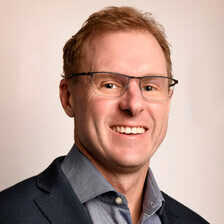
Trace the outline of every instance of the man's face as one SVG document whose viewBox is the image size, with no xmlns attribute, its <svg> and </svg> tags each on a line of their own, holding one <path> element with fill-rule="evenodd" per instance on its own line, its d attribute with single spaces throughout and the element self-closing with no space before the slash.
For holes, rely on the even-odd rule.
<svg viewBox="0 0 224 224">
<path fill-rule="evenodd" d="M 109 169 L 126 170 L 136 169 L 144 167 L 148 167 L 149 160 L 164 138 L 167 128 L 167 124 L 170 101 L 148 101 L 143 98 L 140 91 L 138 79 L 131 79 L 127 91 L 120 97 L 105 97 L 97 95 L 93 92 L 89 82 L 90 76 L 79 77 L 79 82 L 70 89 L 71 94 L 69 99 L 75 119 L 75 127 L 76 143 L 81 151 L 88 152 L 94 164 L 99 167 L 105 167 Z M 94 44 L 90 45 L 89 58 L 92 71 L 103 71 L 114 72 L 139 77 L 151 74 L 166 75 L 167 71 L 166 61 L 162 50 L 155 38 L 150 33 L 144 32 L 117 32 L 103 35 Z M 137 127 L 144 128 L 145 133 L 139 134 L 130 134 L 120 133 L 113 129 L 117 126 L 122 127 Z"/>
</svg>

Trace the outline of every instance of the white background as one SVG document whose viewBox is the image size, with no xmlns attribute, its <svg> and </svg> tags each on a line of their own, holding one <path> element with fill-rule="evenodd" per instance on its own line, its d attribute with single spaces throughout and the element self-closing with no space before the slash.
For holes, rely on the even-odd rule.
<svg viewBox="0 0 224 224">
<path fill-rule="evenodd" d="M 152 159 L 151 165 L 161 189 L 193 209 L 213 224 L 222 224 L 224 219 L 223 205 L 224 193 L 224 155 L 223 151 L 224 139 L 224 62 L 224 0 L 218 0 L 123 0 L 84 0 L 80 1 L 74 0 L 0 0 L 0 190 L 10 186 L 24 179 L 37 174 L 47 167 L 54 158 L 67 153 L 73 144 L 73 120 L 67 117 L 61 107 L 58 95 L 58 86 L 62 69 L 62 49 L 66 41 L 76 32 L 91 13 L 110 5 L 125 5 L 134 6 L 143 11 L 152 12 L 156 19 L 165 26 L 168 39 L 172 46 L 172 56 L 175 76 L 180 82 L 175 91 L 171 108 L 169 128 L 166 139 Z"/>
</svg>

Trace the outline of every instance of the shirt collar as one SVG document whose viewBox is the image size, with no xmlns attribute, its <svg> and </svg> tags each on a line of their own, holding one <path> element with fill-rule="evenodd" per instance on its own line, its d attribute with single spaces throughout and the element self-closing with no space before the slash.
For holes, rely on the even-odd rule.
<svg viewBox="0 0 224 224">
<path fill-rule="evenodd" d="M 145 185 L 145 189 L 143 203 L 143 213 L 146 215 L 152 216 L 155 212 L 159 211 L 160 207 L 161 209 L 164 201 L 165 201 L 159 188 L 157 184 L 151 169 L 149 168 L 146 179 Z"/>
<path fill-rule="evenodd" d="M 118 193 L 113 187 L 100 173 L 96 168 L 74 145 L 68 154 L 65 158 L 61 165 L 61 167 L 77 196 L 82 203 L 86 202 L 91 199 L 104 193 L 109 192 L 114 192 Z M 165 201 L 157 184 L 151 169 L 149 168 L 146 179 L 144 196 L 143 203 L 143 214 L 147 216 L 152 216 L 156 212 L 160 211 L 163 207 L 164 201 Z"/>
<path fill-rule="evenodd" d="M 61 167 L 65 175 L 69 181 L 72 187 L 80 201 L 83 203 L 97 196 L 110 191 L 115 191 L 115 190 L 106 180 L 100 173 L 96 168 L 74 145 L 68 154 L 63 161 L 61 165 Z"/>
</svg>

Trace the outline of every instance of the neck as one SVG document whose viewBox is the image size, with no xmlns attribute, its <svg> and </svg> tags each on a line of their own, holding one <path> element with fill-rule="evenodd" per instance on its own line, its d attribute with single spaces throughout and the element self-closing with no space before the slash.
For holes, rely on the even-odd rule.
<svg viewBox="0 0 224 224">
<path fill-rule="evenodd" d="M 130 210 L 132 221 L 133 224 L 137 223 L 139 220 L 142 212 L 143 192 L 144 185 L 146 177 L 148 170 L 148 165 L 150 164 L 146 164 L 145 166 L 138 169 L 135 169 L 131 172 L 119 172 L 117 168 L 115 172 L 115 170 L 109 169 L 98 163 L 95 160 L 91 155 L 82 145 L 77 142 L 76 143 L 77 148 L 93 163 L 93 164 L 109 183 L 113 186 L 115 190 L 125 195 L 126 199 L 127 199 L 129 208 Z"/>
<path fill-rule="evenodd" d="M 143 190 L 147 171 L 143 171 L 145 172 L 139 172 L 134 174 L 124 175 L 115 175 L 117 176 L 111 175 L 106 175 L 105 177 L 112 186 L 119 192 L 125 195 L 126 198 L 128 202 L 128 208 L 129 206 L 132 222 L 134 224 L 138 222 L 142 213 L 143 195 Z"/>
</svg>

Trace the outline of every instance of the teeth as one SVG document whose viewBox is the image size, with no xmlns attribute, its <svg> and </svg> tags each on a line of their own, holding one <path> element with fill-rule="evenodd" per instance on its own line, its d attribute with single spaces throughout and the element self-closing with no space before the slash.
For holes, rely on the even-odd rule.
<svg viewBox="0 0 224 224">
<path fill-rule="evenodd" d="M 128 134 L 140 134 L 145 133 L 145 129 L 142 127 L 130 127 L 118 126 L 114 126 L 112 129 L 116 132 Z"/>
<path fill-rule="evenodd" d="M 137 134 L 137 128 L 133 127 L 135 128 L 132 128 L 132 132 L 133 134 Z"/>
<path fill-rule="evenodd" d="M 139 133 L 141 133 L 141 128 L 139 126 L 137 129 L 138 134 Z"/>
</svg>

